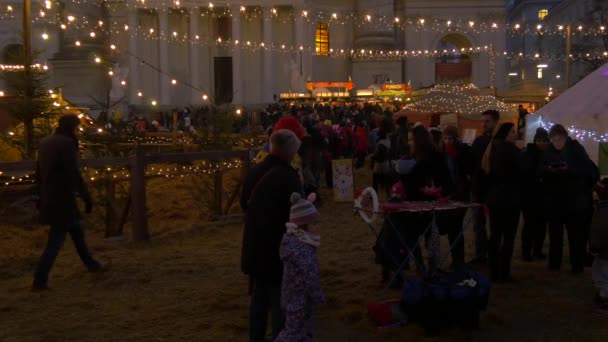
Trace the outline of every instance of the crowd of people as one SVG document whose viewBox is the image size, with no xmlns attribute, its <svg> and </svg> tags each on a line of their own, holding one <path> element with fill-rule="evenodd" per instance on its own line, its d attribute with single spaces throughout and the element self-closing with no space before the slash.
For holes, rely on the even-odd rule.
<svg viewBox="0 0 608 342">
<path fill-rule="evenodd" d="M 482 113 L 483 133 L 469 146 L 461 141 L 456 127 L 428 128 L 418 123 L 411 125 L 404 117 L 394 121 L 392 111 L 373 106 L 330 106 L 317 105 L 270 108 L 262 117 L 263 125 L 268 127 L 269 143 L 264 149 L 267 155 L 250 170 L 244 179 L 240 202 L 245 218 L 241 259 L 242 271 L 249 276 L 250 307 L 249 333 L 251 341 L 264 341 L 269 311 L 271 311 L 273 338 L 279 341 L 311 340 L 314 336 L 313 315 L 315 306 L 323 302 L 316 251 L 320 244 L 320 191 L 323 174 L 328 188 L 332 187 L 332 160 L 347 158 L 359 168 L 369 165 L 373 174 L 373 187 L 391 201 L 456 201 L 481 203 L 488 209 L 489 223 L 484 209 L 475 212 L 475 263 L 488 263 L 493 283 L 513 282 L 511 264 L 520 217 L 523 212 L 522 259 L 527 262 L 547 259 L 543 249 L 548 226 L 549 235 L 548 270 L 557 272 L 561 269 L 564 229 L 567 233 L 572 274 L 581 274 L 594 255 L 592 274 L 598 290 L 595 300 L 598 307 L 608 313 L 608 234 L 603 226 L 590 247 L 590 229 L 595 199 L 608 199 L 607 182 L 599 180 L 599 171 L 580 144 L 569 136 L 564 126 L 555 125 L 548 132 L 539 127 L 532 143 L 524 146 L 513 123 L 499 123 L 499 112 L 491 110 Z M 32 291 L 47 291 L 48 275 L 68 233 L 72 236 L 82 261 L 91 272 L 104 272 L 109 266 L 95 260 L 86 246 L 76 199 L 77 193 L 85 200 L 87 213 L 91 211 L 93 203 L 78 168 L 77 129 L 80 120 L 75 116 L 61 117 L 56 134 L 46 139 L 40 145 L 37 176 L 40 201 L 41 222 L 51 226 L 48 243 L 37 268 Z M 455 270 L 465 266 L 462 232 L 465 211 L 438 218 L 441 233 L 447 234 L 452 246 L 452 265 Z M 404 216 L 395 220 L 405 230 L 407 243 L 416 244 L 428 218 Z M 377 248 L 385 282 L 392 269 Z M 424 263 L 417 247 L 416 266 L 424 272 Z"/>
<path fill-rule="evenodd" d="M 470 146 L 461 141 L 456 127 L 428 128 L 418 123 L 411 125 L 404 117 L 394 122 L 391 111 L 379 111 L 375 108 L 312 106 L 291 107 L 267 123 L 270 135 L 269 156 L 251 170 L 246 179 L 241 204 L 246 216 L 243 245 L 243 270 L 251 279 L 250 341 L 263 341 L 268 309 L 273 308 L 273 336 L 282 340 L 301 340 L 311 336 L 310 323 L 313 306 L 323 301 L 319 287 L 317 260 L 310 255 L 299 263 L 294 263 L 292 258 L 297 248 L 288 242 L 296 238 L 305 245 L 317 248 L 319 240 L 318 213 L 311 216 L 316 228 L 307 230 L 310 222 L 305 222 L 301 230 L 290 214 L 290 199 L 293 193 L 316 194 L 321 186 L 321 176 L 325 174 L 326 186 L 331 188 L 331 160 L 341 158 L 352 159 L 356 169 L 369 164 L 373 173 L 373 187 L 390 201 L 457 201 L 479 203 L 487 209 L 474 211 L 475 255 L 473 263 L 488 264 L 492 281 L 496 283 L 514 282 L 511 265 L 520 218 L 523 212 L 522 251 L 520 258 L 526 262 L 548 259 L 543 249 L 546 236 L 549 231 L 548 271 L 561 270 L 564 229 L 567 233 L 572 274 L 580 274 L 592 261 L 589 237 L 599 172 L 580 143 L 569 137 L 564 126 L 556 125 L 547 131 L 539 127 L 532 143 L 525 145 L 518 135 L 518 127 L 509 122 L 501 124 L 499 112 L 490 109 L 482 114 L 483 132 Z M 462 231 L 465 210 L 438 218 L 441 233 L 447 234 L 452 246 L 452 267 L 457 270 L 465 266 Z M 596 253 L 592 274 L 599 291 L 595 299 L 598 308 L 608 312 L 606 251 L 608 243 L 605 239 L 592 250 Z M 408 243 L 416 244 L 427 221 L 407 215 L 395 221 L 405 230 Z M 387 282 L 391 269 L 379 248 L 375 248 L 383 268 L 383 280 Z M 414 262 L 421 272 L 425 266 L 418 247 Z M 294 285 L 292 277 L 298 268 L 301 273 L 297 291 L 289 290 Z M 284 325 L 282 314 L 286 315 L 285 335 L 279 333 Z"/>
</svg>

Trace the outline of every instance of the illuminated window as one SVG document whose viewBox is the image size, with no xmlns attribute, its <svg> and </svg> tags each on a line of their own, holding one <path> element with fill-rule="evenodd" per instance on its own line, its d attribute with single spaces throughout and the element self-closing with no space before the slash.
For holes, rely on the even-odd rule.
<svg viewBox="0 0 608 342">
<path fill-rule="evenodd" d="M 537 77 L 538 79 L 542 79 L 543 77 L 543 70 L 542 68 L 538 68 L 537 71 Z"/>
<path fill-rule="evenodd" d="M 325 23 L 317 23 L 316 35 L 315 37 L 316 55 L 323 56 L 329 56 L 329 40 L 328 25 Z"/>
<path fill-rule="evenodd" d="M 538 11 L 538 16 L 539 20 L 543 20 L 549 13 L 550 12 L 546 9 L 542 9 Z"/>
</svg>

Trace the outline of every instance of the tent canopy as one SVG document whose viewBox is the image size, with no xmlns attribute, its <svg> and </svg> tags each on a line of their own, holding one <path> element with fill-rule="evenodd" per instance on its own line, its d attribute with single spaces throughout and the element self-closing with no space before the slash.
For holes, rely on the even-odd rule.
<svg viewBox="0 0 608 342">
<path fill-rule="evenodd" d="M 538 110 L 535 114 L 540 114 L 544 122 L 559 123 L 563 125 L 567 128 L 572 127 L 596 132 L 600 134 L 608 133 L 608 98 L 607 94 L 608 84 L 608 62 L 567 90 L 561 95 Z"/>
<path fill-rule="evenodd" d="M 431 89 L 417 101 L 405 107 L 406 112 L 411 112 L 425 114 L 450 113 L 455 113 L 466 116 L 471 119 L 479 118 L 482 112 L 491 109 L 498 110 L 502 116 L 509 117 L 514 115 L 516 111 L 514 107 L 510 106 L 499 100 L 495 96 L 482 94 L 479 88 L 472 84 L 438 84 Z"/>
</svg>

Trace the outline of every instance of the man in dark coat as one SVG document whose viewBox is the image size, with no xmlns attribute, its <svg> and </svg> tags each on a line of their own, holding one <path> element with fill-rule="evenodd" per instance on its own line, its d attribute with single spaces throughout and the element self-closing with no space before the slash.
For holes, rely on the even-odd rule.
<svg viewBox="0 0 608 342">
<path fill-rule="evenodd" d="M 499 112 L 495 110 L 487 110 L 482 114 L 483 134 L 475 139 L 471 148 L 471 158 L 473 163 L 471 167 L 472 175 L 472 198 L 473 202 L 486 205 L 489 187 L 489 181 L 487 176 L 481 166 L 481 162 L 485 152 L 492 138 L 493 132 L 499 121 Z M 482 210 L 478 210 L 474 228 L 475 234 L 475 242 L 476 260 L 483 262 L 487 261 L 488 243 L 485 214 Z"/>
<path fill-rule="evenodd" d="M 546 235 L 547 227 L 547 220 L 544 212 L 543 199 L 543 186 L 541 177 L 537 171 L 544 152 L 549 146 L 549 136 L 547 131 L 542 128 L 538 128 L 534 137 L 534 142 L 527 145 L 526 149 L 523 156 L 524 170 L 523 175 L 524 179 L 524 183 L 522 187 L 522 209 L 524 220 L 524 224 L 522 234 L 522 256 L 525 261 L 532 261 L 534 258 L 542 260 L 546 258 L 542 251 Z"/>
<path fill-rule="evenodd" d="M 75 194 L 78 193 L 86 205 L 86 213 L 90 213 L 92 209 L 92 201 L 86 185 L 81 175 L 79 167 L 78 144 L 75 133 L 79 123 L 78 117 L 74 115 L 64 115 L 59 120 L 59 126 L 53 135 L 42 140 L 40 144 L 37 171 L 37 181 L 40 198 L 39 204 L 40 222 L 50 226 L 47 245 L 40 259 L 35 275 L 32 290 L 39 291 L 48 289 L 47 282 L 49 273 L 68 233 L 70 234 L 81 259 L 90 272 L 101 272 L 105 267 L 99 264 L 92 256 L 86 244 L 83 229 L 80 223 L 80 215 Z"/>
<path fill-rule="evenodd" d="M 297 173 L 290 165 L 300 146 L 300 140 L 290 130 L 278 130 L 271 135 L 270 142 L 270 153 L 263 162 L 252 168 L 246 176 L 240 201 L 241 208 L 245 211 L 245 225 L 243 237 L 242 256 L 242 271 L 250 277 L 250 289 L 251 295 L 249 327 L 250 342 L 264 341 L 267 323 L 267 315 L 270 308 L 272 311 L 272 321 L 273 339 L 277 337 L 284 325 L 284 318 L 280 304 L 281 287 L 283 267 L 279 254 L 280 242 L 286 230 L 285 224 L 289 221 L 290 205 L 290 195 L 295 192 L 302 193 L 302 186 Z"/>
<path fill-rule="evenodd" d="M 566 129 L 560 125 L 556 125 L 551 128 L 549 134 L 551 145 L 545 153 L 540 169 L 543 178 L 545 211 L 548 216 L 550 245 L 549 254 L 549 270 L 559 270 L 561 266 L 563 243 L 563 231 L 565 226 L 568 236 L 572 272 L 576 274 L 583 272 L 587 231 L 585 226 L 586 214 L 590 210 L 592 186 L 597 180 L 595 164 L 591 161 L 582 145 L 568 137 Z"/>
</svg>

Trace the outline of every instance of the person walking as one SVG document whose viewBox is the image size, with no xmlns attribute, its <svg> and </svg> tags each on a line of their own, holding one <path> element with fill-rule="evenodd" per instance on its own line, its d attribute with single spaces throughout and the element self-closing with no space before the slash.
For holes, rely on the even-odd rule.
<svg viewBox="0 0 608 342">
<path fill-rule="evenodd" d="M 378 193 L 382 187 L 389 198 L 390 196 L 391 180 L 391 166 L 390 159 L 391 143 L 384 131 L 380 131 L 378 135 L 378 140 L 375 151 L 371 157 L 371 161 L 370 165 L 373 171 L 372 180 L 372 188 Z"/>
<path fill-rule="evenodd" d="M 550 245 L 549 252 L 549 270 L 556 271 L 561 268 L 564 225 L 567 231 L 570 255 L 571 271 L 575 274 L 583 273 L 586 240 L 585 221 L 592 190 L 588 186 L 595 173 L 595 166 L 588 156 L 582 145 L 570 138 L 565 128 L 558 124 L 553 126 L 549 132 L 549 137 L 551 144 L 547 150 L 541 163 L 541 170 L 544 186 L 543 190 L 544 196 L 545 211 L 548 216 Z"/>
<path fill-rule="evenodd" d="M 85 203 L 85 212 L 89 215 L 92 211 L 93 203 L 86 184 L 80 173 L 78 143 L 76 132 L 80 122 L 76 115 L 65 115 L 60 117 L 57 129 L 53 135 L 42 140 L 39 147 L 36 177 L 40 200 L 38 204 L 40 223 L 50 226 L 47 244 L 36 268 L 32 288 L 33 292 L 48 290 L 48 276 L 57 257 L 69 232 L 80 258 L 90 272 L 100 272 L 107 269 L 107 265 L 103 265 L 93 258 L 85 240 L 85 236 L 81 221 L 81 215 L 78 207 L 76 194 L 78 194 Z"/>
<path fill-rule="evenodd" d="M 471 156 L 472 164 L 471 168 L 472 176 L 472 199 L 474 203 L 483 205 L 487 204 L 488 189 L 489 187 L 487 175 L 481 166 L 481 163 L 487 147 L 492 139 L 492 135 L 499 121 L 500 117 L 499 112 L 495 110 L 486 110 L 482 115 L 483 134 L 475 139 L 471 148 Z M 485 214 L 483 210 L 476 210 L 476 216 L 474 224 L 475 242 L 475 257 L 474 262 L 483 263 L 487 262 L 488 244 Z"/>
<path fill-rule="evenodd" d="M 356 128 L 355 135 L 355 147 L 354 145 L 356 158 L 355 168 L 360 168 L 364 166 L 366 157 L 367 157 L 369 148 L 369 134 L 365 126 L 365 124 L 362 120 Z"/>
<path fill-rule="evenodd" d="M 534 142 L 527 145 L 524 154 L 524 184 L 522 188 L 522 209 L 524 220 L 524 224 L 522 234 L 522 256 L 523 260 L 529 262 L 535 259 L 546 260 L 546 255 L 542 252 L 547 230 L 547 220 L 544 212 L 542 179 L 537 171 L 544 153 L 549 145 L 549 136 L 547 131 L 542 128 L 538 128 L 534 137 Z"/>
<path fill-rule="evenodd" d="M 280 242 L 286 231 L 285 223 L 289 221 L 290 207 L 290 198 L 293 192 L 302 193 L 302 186 L 297 171 L 290 166 L 300 147 L 301 142 L 293 132 L 285 129 L 274 131 L 270 138 L 270 154 L 260 163 L 250 169 L 244 180 L 240 201 L 240 205 L 245 214 L 245 225 L 243 235 L 241 266 L 243 273 L 249 276 L 249 290 L 251 297 L 249 316 L 249 342 L 265 341 L 268 313 L 272 311 L 272 335 L 275 340 L 284 325 L 284 317 L 280 303 L 283 268 L 279 253 Z"/>
<path fill-rule="evenodd" d="M 491 271 L 491 277 L 494 282 L 509 282 L 513 281 L 511 274 L 511 261 L 513 253 L 515 239 L 519 222 L 521 206 L 522 160 L 521 153 L 515 144 L 518 136 L 513 123 L 503 123 L 495 133 L 482 161 L 482 168 L 489 177 L 489 184 L 487 201 L 490 213 L 490 225 L 489 256 Z"/>
</svg>

